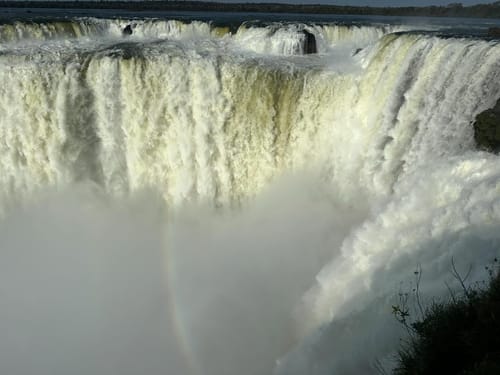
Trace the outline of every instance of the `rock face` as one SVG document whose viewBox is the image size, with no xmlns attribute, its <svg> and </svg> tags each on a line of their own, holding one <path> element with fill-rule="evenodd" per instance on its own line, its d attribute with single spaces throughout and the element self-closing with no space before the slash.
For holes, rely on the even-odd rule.
<svg viewBox="0 0 500 375">
<path fill-rule="evenodd" d="M 130 24 L 128 25 L 122 30 L 122 34 L 123 36 L 127 36 L 132 35 L 133 31 L 132 27 Z"/>
<path fill-rule="evenodd" d="M 500 152 L 500 98 L 493 109 L 489 109 L 479 114 L 478 114 L 473 125 L 474 127 L 474 138 L 478 149 L 484 150 L 496 153 Z"/>
<path fill-rule="evenodd" d="M 305 37 L 304 44 L 304 53 L 307 54 L 312 54 L 317 53 L 317 48 L 315 35 L 304 29 L 302 31 Z"/>
<path fill-rule="evenodd" d="M 488 30 L 488 35 L 494 37 L 500 37 L 500 27 L 490 27 Z"/>
</svg>

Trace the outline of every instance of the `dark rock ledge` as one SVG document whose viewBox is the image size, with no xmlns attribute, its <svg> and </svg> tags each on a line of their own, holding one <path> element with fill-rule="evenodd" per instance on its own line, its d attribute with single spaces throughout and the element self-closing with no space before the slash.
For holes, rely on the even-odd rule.
<svg viewBox="0 0 500 375">
<path fill-rule="evenodd" d="M 474 129 L 474 138 L 478 149 L 496 153 L 500 152 L 500 98 L 494 107 L 478 114 L 473 125 Z"/>
<path fill-rule="evenodd" d="M 316 39 L 314 35 L 310 32 L 305 29 L 302 31 L 305 37 L 303 51 L 304 49 L 304 54 L 314 54 L 318 52 L 317 49 Z"/>
</svg>

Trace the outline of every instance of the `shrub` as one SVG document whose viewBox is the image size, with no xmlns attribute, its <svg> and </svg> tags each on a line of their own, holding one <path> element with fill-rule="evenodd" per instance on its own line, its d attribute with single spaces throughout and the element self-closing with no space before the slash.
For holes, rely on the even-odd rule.
<svg viewBox="0 0 500 375">
<path fill-rule="evenodd" d="M 491 273 L 491 279 L 486 289 L 464 289 L 464 296 L 446 303 L 434 303 L 425 310 L 423 318 L 412 323 L 407 323 L 399 318 L 409 329 L 410 337 L 400 350 L 398 357 L 398 367 L 392 372 L 396 375 L 453 375 L 500 375 L 500 275 Z M 395 307 L 396 318 L 401 309 Z"/>
</svg>

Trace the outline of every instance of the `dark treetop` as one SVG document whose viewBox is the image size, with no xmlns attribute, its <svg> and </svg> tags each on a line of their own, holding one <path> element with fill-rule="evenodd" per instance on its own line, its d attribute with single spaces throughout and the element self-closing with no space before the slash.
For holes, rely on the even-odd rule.
<svg viewBox="0 0 500 375">
<path fill-rule="evenodd" d="M 405 7 L 376 7 L 342 6 L 319 4 L 293 4 L 271 3 L 225 3 L 194 1 L 167 1 L 163 0 L 142 2 L 142 1 L 42 1 L 0 1 L 0 7 L 19 8 L 52 8 L 75 9 L 119 9 L 123 10 L 194 11 L 242 12 L 291 13 L 340 14 L 363 15 L 412 16 L 461 17 L 496 18 L 500 18 L 500 1 L 490 4 L 483 4 L 468 6 L 464 6 L 460 3 L 456 3 L 445 6 Z"/>
</svg>

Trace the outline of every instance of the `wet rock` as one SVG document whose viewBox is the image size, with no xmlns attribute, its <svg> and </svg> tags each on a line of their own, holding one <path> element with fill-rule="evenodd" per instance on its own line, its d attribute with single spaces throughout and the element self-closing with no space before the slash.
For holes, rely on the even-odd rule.
<svg viewBox="0 0 500 375">
<path fill-rule="evenodd" d="M 302 31 L 305 37 L 304 44 L 304 54 L 312 54 L 317 53 L 317 48 L 315 35 L 304 29 Z"/>
<path fill-rule="evenodd" d="M 128 25 L 122 30 L 122 34 L 123 36 L 127 36 L 132 35 L 133 31 L 132 27 L 130 24 Z"/>
<path fill-rule="evenodd" d="M 488 35 L 494 37 L 500 37 L 500 27 L 490 27 L 488 30 Z"/>
<path fill-rule="evenodd" d="M 473 125 L 474 129 L 474 138 L 478 149 L 479 149 L 496 153 L 500 152 L 500 98 L 494 107 L 483 112 L 477 115 Z"/>
<path fill-rule="evenodd" d="M 355 56 L 362 51 L 362 48 L 357 48 L 353 53 L 352 57 L 353 56 Z"/>
</svg>

